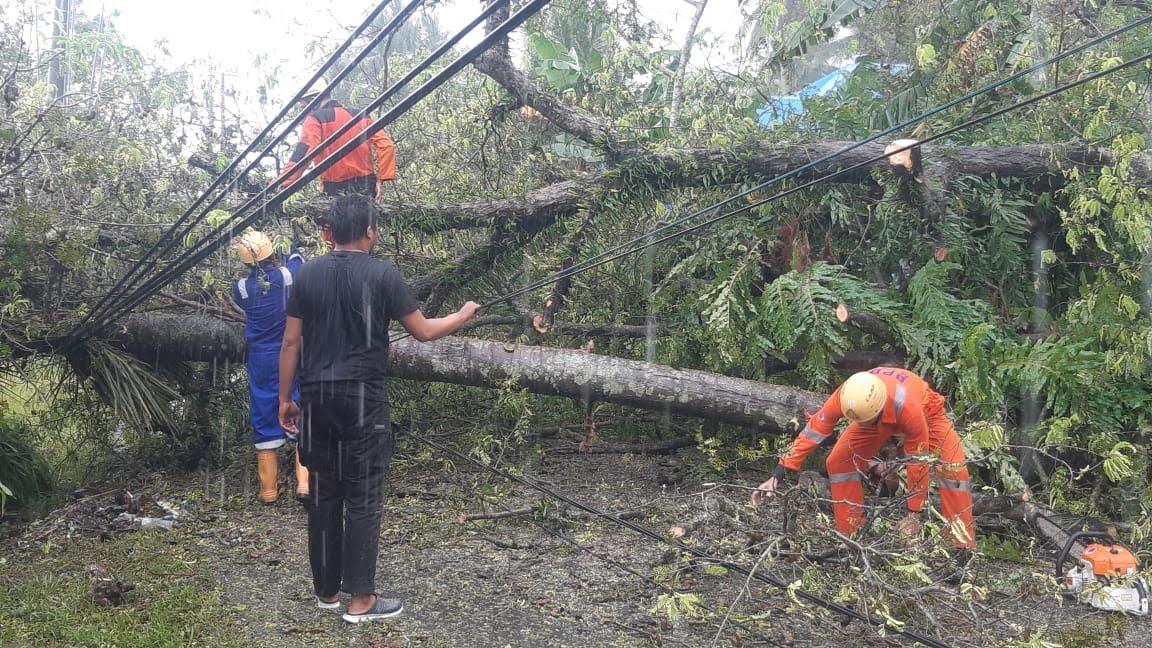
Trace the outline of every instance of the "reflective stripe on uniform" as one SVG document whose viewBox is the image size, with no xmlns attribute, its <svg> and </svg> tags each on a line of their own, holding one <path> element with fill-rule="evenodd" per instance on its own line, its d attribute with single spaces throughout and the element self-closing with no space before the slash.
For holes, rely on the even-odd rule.
<svg viewBox="0 0 1152 648">
<path fill-rule="evenodd" d="M 822 443 L 829 436 L 821 434 L 809 426 L 806 426 L 802 431 L 801 435 L 817 443 Z"/>
<path fill-rule="evenodd" d="M 285 267 L 281 266 L 278 268 L 282 276 L 284 286 L 291 286 L 293 282 L 293 278 L 291 272 Z"/>
<path fill-rule="evenodd" d="M 852 471 L 854 472 L 840 473 L 829 473 L 829 483 L 844 483 L 861 480 L 858 472 Z"/>
<path fill-rule="evenodd" d="M 895 415 L 899 416 L 905 403 L 907 396 L 907 392 L 905 386 L 897 386 L 893 400 L 893 404 Z"/>
<path fill-rule="evenodd" d="M 971 490 L 971 483 L 967 480 L 939 479 L 940 488 L 957 491 L 970 492 Z"/>
<path fill-rule="evenodd" d="M 249 295 L 246 286 L 246 279 L 242 279 L 236 282 L 238 292 L 242 299 L 248 299 Z"/>
</svg>

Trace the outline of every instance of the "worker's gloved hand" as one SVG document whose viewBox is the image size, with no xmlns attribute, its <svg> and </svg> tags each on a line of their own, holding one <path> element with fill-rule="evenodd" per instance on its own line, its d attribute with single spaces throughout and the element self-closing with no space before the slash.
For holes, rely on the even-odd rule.
<svg viewBox="0 0 1152 648">
<path fill-rule="evenodd" d="M 773 471 L 771 477 L 760 485 L 751 495 L 751 502 L 754 506 L 758 506 L 763 503 L 766 499 L 772 497 L 790 471 L 782 465 L 778 464 Z"/>
</svg>

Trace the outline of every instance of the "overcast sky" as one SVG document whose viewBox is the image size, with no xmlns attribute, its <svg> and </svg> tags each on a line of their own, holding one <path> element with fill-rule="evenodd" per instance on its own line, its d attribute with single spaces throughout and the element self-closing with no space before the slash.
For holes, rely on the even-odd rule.
<svg viewBox="0 0 1152 648">
<path fill-rule="evenodd" d="M 374 6 L 373 0 L 201 0 L 195 2 L 176 2 L 168 0 L 85 0 L 82 10 L 95 15 L 103 8 L 130 43 L 145 51 L 151 51 L 154 43 L 163 41 L 174 65 L 198 58 L 209 58 L 238 70 L 251 69 L 253 57 L 261 53 L 284 65 L 285 73 L 306 78 L 319 60 L 318 54 L 305 53 L 305 46 L 318 38 L 326 38 L 334 45 L 342 41 L 353 27 L 359 24 Z M 682 0 L 641 0 L 642 13 L 666 26 L 678 43 L 682 39 L 694 9 Z M 736 0 L 710 0 L 702 25 L 731 39 L 739 20 Z M 436 11 L 442 25 L 449 31 L 457 30 L 480 11 L 481 0 L 454 0 Z M 707 57 L 710 53 L 702 51 L 700 57 Z"/>
</svg>

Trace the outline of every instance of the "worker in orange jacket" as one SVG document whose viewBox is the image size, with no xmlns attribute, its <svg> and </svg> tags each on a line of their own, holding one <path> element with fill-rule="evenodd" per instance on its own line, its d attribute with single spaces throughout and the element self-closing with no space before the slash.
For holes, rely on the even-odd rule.
<svg viewBox="0 0 1152 648">
<path fill-rule="evenodd" d="M 957 548 L 967 550 L 975 547 L 970 481 L 960 440 L 946 415 L 944 398 L 913 372 L 901 368 L 879 367 L 855 374 L 839 386 L 796 438 L 788 454 L 782 458 L 770 477 L 752 495 L 752 502 L 757 505 L 773 494 L 789 471 L 798 471 L 805 456 L 833 434 L 835 424 L 843 417 L 851 421 L 835 444 L 826 461 L 837 531 L 847 535 L 855 533 L 865 522 L 862 477 L 873 470 L 876 453 L 891 437 L 902 435 L 905 454 L 910 458 L 907 465 L 908 515 L 898 524 L 901 531 L 913 535 L 919 532 L 921 512 L 926 500 L 930 468 L 937 478 L 943 514 L 948 523 L 945 532 Z"/>
<path fill-rule="evenodd" d="M 321 190 L 327 195 L 360 194 L 380 200 L 383 182 L 396 178 L 395 146 L 389 135 L 382 129 L 365 139 L 363 133 L 373 122 L 371 118 L 365 117 L 312 159 L 311 164 L 317 164 L 350 141 L 358 139 L 361 143 L 321 173 Z M 306 155 L 331 135 L 353 119 L 354 115 L 325 93 L 320 102 L 303 121 L 298 143 L 278 182 L 284 188 L 297 179 L 304 171 L 295 167 Z M 306 104 L 323 92 L 328 83 L 322 78 L 314 83 L 300 99 L 300 104 Z"/>
</svg>

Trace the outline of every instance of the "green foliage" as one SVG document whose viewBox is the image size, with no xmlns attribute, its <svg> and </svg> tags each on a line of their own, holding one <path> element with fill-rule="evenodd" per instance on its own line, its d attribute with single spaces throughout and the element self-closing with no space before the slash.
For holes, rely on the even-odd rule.
<svg viewBox="0 0 1152 648">
<path fill-rule="evenodd" d="M 684 592 L 674 592 L 670 594 L 660 594 L 651 610 L 652 614 L 672 620 L 679 620 L 685 618 L 700 618 L 706 616 L 707 612 L 700 607 L 703 602 L 702 598 L 697 594 Z"/>
<path fill-rule="evenodd" d="M 847 272 L 843 267 L 818 262 L 806 271 L 793 271 L 777 278 L 756 297 L 751 295 L 755 281 L 759 278 L 759 251 L 754 249 L 741 259 L 722 265 L 716 280 L 701 297 L 702 312 L 720 361 L 753 367 L 765 354 L 783 359 L 794 353 L 801 353 L 800 368 L 810 385 L 828 388 L 838 381 L 831 364 L 834 357 L 847 351 L 862 338 L 860 333 L 838 321 L 837 306 L 847 305 L 850 311 L 862 311 L 891 329 L 889 335 L 906 349 L 920 371 L 947 377 L 946 369 L 969 328 L 991 319 L 986 307 L 979 301 L 959 299 L 943 289 L 949 273 L 959 269 L 956 264 L 929 262 L 910 279 L 906 302 L 898 294 L 878 289 Z"/>
<path fill-rule="evenodd" d="M 947 387 L 946 375 L 943 370 L 949 361 L 954 358 L 966 333 L 975 326 L 989 322 L 992 318 L 986 303 L 978 300 L 958 299 L 945 289 L 950 274 L 961 269 L 958 264 L 929 261 L 909 281 L 910 321 L 901 326 L 905 346 L 913 357 L 918 359 L 916 366 L 921 372 L 937 376 L 938 387 Z"/>
<path fill-rule="evenodd" d="M 0 493 L 0 515 L 2 515 L 10 498 L 22 506 L 34 503 L 41 498 L 51 493 L 53 488 L 53 481 L 50 467 L 43 456 L 34 446 L 31 429 L 13 415 L 0 410 Z"/>
<path fill-rule="evenodd" d="M 780 13 L 775 2 L 740 2 L 744 4 L 754 5 L 752 12 L 754 20 L 748 24 L 749 40 L 747 47 L 765 50 L 772 53 L 765 64 L 772 69 L 779 69 L 793 59 L 804 55 L 813 45 L 826 41 L 835 34 L 835 28 L 848 23 L 883 4 L 883 0 L 820 0 L 807 5 L 807 14 L 796 21 L 780 25 Z"/>
<path fill-rule="evenodd" d="M 540 32 L 533 32 L 527 36 L 527 46 L 534 56 L 534 67 L 536 72 L 544 77 L 551 89 L 562 92 L 576 87 L 586 74 L 593 74 L 602 68 L 603 62 L 599 55 L 593 51 L 589 61 L 581 61 L 578 52 L 573 48 L 566 49 Z"/>
<path fill-rule="evenodd" d="M 760 336 L 763 351 L 782 357 L 785 353 L 798 351 L 803 354 L 800 367 L 810 384 L 827 387 L 835 383 L 835 376 L 831 372 L 831 357 L 849 348 L 847 331 L 835 316 L 837 306 L 846 298 L 857 297 L 862 301 L 869 301 L 875 295 L 843 273 L 840 267 L 822 264 L 817 264 L 805 272 L 793 271 L 776 279 L 764 292 L 760 300 L 764 335 Z"/>
</svg>

